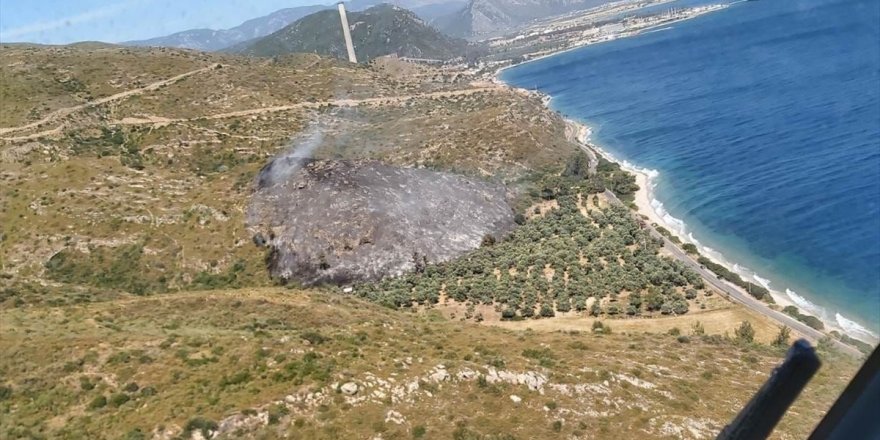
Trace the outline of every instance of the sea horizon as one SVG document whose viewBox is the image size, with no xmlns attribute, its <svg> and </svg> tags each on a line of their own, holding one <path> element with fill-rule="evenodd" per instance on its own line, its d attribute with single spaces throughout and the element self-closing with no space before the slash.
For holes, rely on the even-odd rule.
<svg viewBox="0 0 880 440">
<path fill-rule="evenodd" d="M 546 94 L 551 108 L 591 128 L 591 141 L 607 154 L 650 177 L 651 207 L 673 233 L 698 246 L 701 252 L 801 309 L 854 337 L 876 341 L 880 332 L 880 234 L 871 231 L 880 221 L 880 156 L 871 150 L 880 134 L 880 122 L 870 116 L 880 114 L 880 87 L 870 85 L 880 69 L 879 58 L 833 60 L 823 53 L 844 37 L 863 45 L 880 32 L 869 20 L 880 15 L 874 5 L 857 1 L 810 0 L 788 5 L 734 2 L 726 9 L 650 32 L 561 52 L 500 71 L 499 79 L 510 85 Z M 848 213 L 840 225 L 824 221 L 822 207 L 812 207 L 804 194 L 813 196 L 843 214 L 838 205 L 844 201 L 865 208 L 864 213 Z M 845 173 L 851 160 L 863 169 L 854 181 L 841 182 L 829 168 Z M 731 84 L 700 84 L 703 80 L 722 78 L 726 72 L 701 72 L 731 63 Z M 822 64 L 851 70 L 798 75 L 800 67 Z M 848 100 L 842 92 L 856 94 L 852 108 L 828 107 L 826 99 Z M 796 173 L 819 175 L 828 192 L 817 191 Z M 773 229 L 770 218 L 783 230 L 788 223 L 809 234 L 788 236 Z M 816 45 L 818 54 L 787 55 L 793 47 Z M 828 118 L 847 122 L 828 127 L 808 126 Z M 852 26 L 855 19 L 857 34 L 835 35 L 838 28 Z M 824 84 L 828 85 L 805 92 L 799 81 Z M 651 113 L 677 107 L 684 116 L 669 112 L 658 117 Z M 742 30 L 752 30 L 752 38 L 729 38 Z M 840 77 L 864 87 L 839 86 Z M 856 187 L 867 200 L 849 199 Z M 669 7 L 713 2 L 670 2 Z M 752 87 L 768 97 L 766 101 L 753 97 Z M 692 146 L 682 148 L 683 136 L 692 136 Z M 730 163 L 713 163 L 712 157 L 720 154 Z M 820 264 L 830 256 L 843 259 L 833 264 Z M 773 92 L 785 106 L 773 108 Z M 859 18 L 848 9 L 866 7 Z M 792 200 L 777 195 L 795 196 L 796 206 L 785 206 Z M 657 81 L 651 81 L 650 69 L 660 72 Z M 849 115 L 862 112 L 862 119 L 846 120 Z M 700 175 L 703 168 L 713 169 L 715 175 Z M 863 249 L 847 256 L 845 247 Z M 826 256 L 810 248 L 815 241 Z M 795 187 L 793 191 L 780 191 L 779 185 Z M 729 102 L 731 110 L 713 110 Z M 766 69 L 751 76 L 748 69 Z M 785 131 L 788 137 L 774 136 L 776 131 Z M 858 270 L 840 270 L 849 263 Z M 807 115 L 800 118 L 798 105 Z M 707 44 L 692 44 L 694 38 Z"/>
</svg>

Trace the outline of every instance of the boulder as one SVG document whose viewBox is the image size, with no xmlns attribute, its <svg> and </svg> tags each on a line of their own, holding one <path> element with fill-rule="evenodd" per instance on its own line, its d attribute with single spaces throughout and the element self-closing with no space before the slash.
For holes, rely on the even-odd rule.
<svg viewBox="0 0 880 440">
<path fill-rule="evenodd" d="M 352 382 L 347 382 L 340 387 L 340 391 L 344 394 L 349 395 L 354 395 L 358 392 L 359 388 L 358 385 Z"/>
</svg>

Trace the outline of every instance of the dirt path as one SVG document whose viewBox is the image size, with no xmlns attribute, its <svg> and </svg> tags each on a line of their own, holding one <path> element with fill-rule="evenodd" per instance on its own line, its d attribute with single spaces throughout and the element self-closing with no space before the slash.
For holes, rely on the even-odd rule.
<svg viewBox="0 0 880 440">
<path fill-rule="evenodd" d="M 395 106 L 412 99 L 446 98 L 471 95 L 483 92 L 498 91 L 502 89 L 494 87 L 482 87 L 450 91 L 443 91 L 418 94 L 356 99 L 343 99 L 309 102 L 302 102 L 281 106 L 263 107 L 191 118 L 167 118 L 155 116 L 140 118 L 129 117 L 116 121 L 111 121 L 110 125 L 127 125 L 162 124 L 189 122 L 202 119 L 213 120 L 257 115 L 301 109 L 315 109 L 328 105 L 340 107 L 355 107 L 360 105 Z"/>
<path fill-rule="evenodd" d="M 140 88 L 129 90 L 112 95 L 75 106 L 59 109 L 54 111 L 40 120 L 24 125 L 16 127 L 0 128 L 0 135 L 33 129 L 59 118 L 69 115 L 75 112 L 118 100 L 141 94 L 145 92 L 153 91 L 191 76 L 215 69 L 220 64 L 213 64 L 213 65 L 181 74 L 167 79 L 155 82 Z M 30 135 L 36 136 L 41 134 Z"/>
<path fill-rule="evenodd" d="M 450 91 L 442 91 L 417 94 L 357 99 L 343 99 L 309 102 L 301 102 L 282 106 L 264 107 L 190 118 L 170 118 L 152 115 L 146 115 L 142 117 L 127 117 L 120 120 L 110 121 L 108 125 L 149 125 L 160 126 L 175 123 L 183 123 L 198 120 L 215 120 L 228 118 L 250 116 L 301 109 L 317 109 L 326 105 L 331 105 L 339 107 L 355 107 L 360 105 L 389 106 L 397 106 L 413 99 L 422 99 L 447 98 L 471 95 L 484 92 L 502 91 L 506 89 L 493 85 L 486 87 L 479 87 Z M 187 73 L 140 88 L 124 92 L 74 107 L 57 110 L 42 120 L 24 126 L 0 129 L 0 135 L 33 128 L 57 118 L 65 116 L 80 110 L 154 90 L 183 78 L 212 69 L 214 66 Z M 27 140 L 60 133 L 63 126 L 59 126 L 51 129 L 26 135 L 0 138 L 6 141 L 14 141 Z"/>
</svg>

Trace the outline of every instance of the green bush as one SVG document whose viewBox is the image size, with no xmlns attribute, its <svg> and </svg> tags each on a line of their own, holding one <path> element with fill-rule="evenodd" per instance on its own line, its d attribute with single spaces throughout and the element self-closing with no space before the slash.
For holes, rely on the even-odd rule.
<svg viewBox="0 0 880 440">
<path fill-rule="evenodd" d="M 855 347 L 861 352 L 865 354 L 869 354 L 873 351 L 874 347 L 872 345 L 857 339 L 851 337 L 845 334 L 841 334 L 839 338 L 841 342 Z"/>
<path fill-rule="evenodd" d="M 736 339 L 740 342 L 746 343 L 750 343 L 754 342 L 755 333 L 754 329 L 749 321 L 743 321 L 735 330 Z"/>
<path fill-rule="evenodd" d="M 805 324 L 814 329 L 822 331 L 825 327 L 823 322 L 819 319 L 813 316 L 800 313 L 799 309 L 795 306 L 789 305 L 782 309 L 783 313 L 787 314 L 793 317 L 799 321 Z"/>
<path fill-rule="evenodd" d="M 88 405 L 88 408 L 92 410 L 99 409 L 104 407 L 108 404 L 106 397 L 103 395 L 98 395 L 100 396 L 96 396 Z"/>
<path fill-rule="evenodd" d="M 0 401 L 3 401 L 9 399 L 12 395 L 14 390 L 10 387 L 5 385 L 0 385 Z"/>
<path fill-rule="evenodd" d="M 140 428 L 136 428 L 125 434 L 124 440 L 146 440 L 147 436 Z"/>
<path fill-rule="evenodd" d="M 300 337 L 304 340 L 308 341 L 311 345 L 319 345 L 325 342 L 327 340 L 324 336 L 317 332 L 311 331 L 301 333 Z"/>
<path fill-rule="evenodd" d="M 194 417 L 188 421 L 184 428 L 183 437 L 187 438 L 191 437 L 193 432 L 199 431 L 204 438 L 210 438 L 211 431 L 216 431 L 218 427 L 217 423 L 211 420 L 201 417 Z"/>
<path fill-rule="evenodd" d="M 150 386 L 148 386 L 141 389 L 141 395 L 146 397 L 156 395 L 157 391 L 154 387 Z"/>
<path fill-rule="evenodd" d="M 251 377 L 249 370 L 244 370 L 236 373 L 231 376 L 223 376 L 220 381 L 220 387 L 225 388 L 229 386 L 238 385 L 250 381 Z"/>
<path fill-rule="evenodd" d="M 425 426 L 423 425 L 418 425 L 414 427 L 412 431 L 412 435 L 413 439 L 420 439 L 425 437 L 427 430 Z"/>
<path fill-rule="evenodd" d="M 533 359 L 538 361 L 540 366 L 547 367 L 551 367 L 555 364 L 556 358 L 552 351 L 548 348 L 541 348 L 537 349 L 526 349 L 522 352 L 522 356 L 528 358 Z"/>
<path fill-rule="evenodd" d="M 109 403 L 111 406 L 118 407 L 124 404 L 130 400 L 130 398 L 127 394 L 121 393 L 117 393 L 110 396 Z"/>
<path fill-rule="evenodd" d="M 823 322 L 818 318 L 814 316 L 809 315 L 805 315 L 801 314 L 803 315 L 799 315 L 798 320 L 799 320 L 808 326 L 814 329 L 822 331 L 825 327 Z"/>
<path fill-rule="evenodd" d="M 713 272 L 720 278 L 728 281 L 738 286 L 757 299 L 770 303 L 775 303 L 769 291 L 762 286 L 752 283 L 744 281 L 739 275 L 732 272 L 720 264 L 717 264 L 705 257 L 699 256 L 698 262 Z"/>
<path fill-rule="evenodd" d="M 789 343 L 790 335 L 790 329 L 786 326 L 782 326 L 779 332 L 772 342 L 772 345 L 778 347 L 787 347 Z"/>
<path fill-rule="evenodd" d="M 80 384 L 80 388 L 84 391 L 88 391 L 94 389 L 96 385 L 93 381 L 92 383 L 90 379 L 88 376 L 81 376 L 79 379 Z"/>
</svg>

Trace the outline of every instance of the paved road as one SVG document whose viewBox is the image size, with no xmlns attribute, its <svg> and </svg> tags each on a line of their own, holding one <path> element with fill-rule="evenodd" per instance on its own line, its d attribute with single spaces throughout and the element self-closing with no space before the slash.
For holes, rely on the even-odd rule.
<svg viewBox="0 0 880 440">
<path fill-rule="evenodd" d="M 712 272 L 701 265 L 679 247 L 655 230 L 650 224 L 645 224 L 651 235 L 663 240 L 665 249 L 669 251 L 675 258 L 681 261 L 704 278 L 706 282 L 726 295 L 731 300 L 759 314 L 766 316 L 782 325 L 786 325 L 796 332 L 815 341 L 827 336 L 825 333 L 814 329 L 786 314 L 771 309 L 764 303 L 750 295 L 739 287 L 719 278 Z M 861 358 L 862 354 L 855 348 L 833 339 L 832 340 L 836 347 L 842 351 Z M 610 190 L 606 190 L 605 194 L 608 199 L 617 204 L 623 204 Z"/>
</svg>

